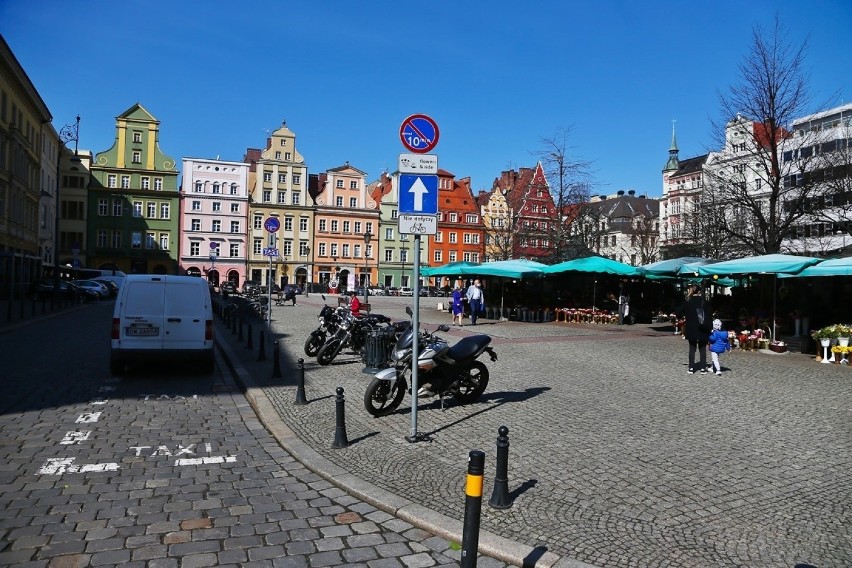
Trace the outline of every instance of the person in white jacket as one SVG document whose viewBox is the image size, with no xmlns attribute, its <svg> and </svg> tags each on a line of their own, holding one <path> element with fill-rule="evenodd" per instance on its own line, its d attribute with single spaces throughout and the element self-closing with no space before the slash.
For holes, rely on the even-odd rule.
<svg viewBox="0 0 852 568">
<path fill-rule="evenodd" d="M 481 284 L 479 279 L 475 279 L 472 285 L 468 287 L 466 294 L 470 308 L 471 325 L 476 325 L 477 318 L 484 303 L 484 294 L 481 288 Z"/>
</svg>

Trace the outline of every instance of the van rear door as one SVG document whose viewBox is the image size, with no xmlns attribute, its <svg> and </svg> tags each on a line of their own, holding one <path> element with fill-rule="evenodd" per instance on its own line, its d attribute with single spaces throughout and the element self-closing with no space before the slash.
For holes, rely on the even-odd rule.
<svg viewBox="0 0 852 568">
<path fill-rule="evenodd" d="M 149 279 L 127 281 L 128 288 L 123 295 L 124 303 L 119 324 L 120 330 L 121 348 L 126 350 L 143 349 L 162 349 L 165 335 L 163 312 L 163 306 L 165 299 L 165 277 L 153 276 Z"/>
<path fill-rule="evenodd" d="M 206 319 L 209 312 L 210 295 L 207 289 L 206 281 L 200 280 L 175 280 L 170 281 L 165 293 L 164 326 L 165 331 L 164 342 L 165 349 L 172 350 L 196 350 L 205 348 Z"/>
</svg>

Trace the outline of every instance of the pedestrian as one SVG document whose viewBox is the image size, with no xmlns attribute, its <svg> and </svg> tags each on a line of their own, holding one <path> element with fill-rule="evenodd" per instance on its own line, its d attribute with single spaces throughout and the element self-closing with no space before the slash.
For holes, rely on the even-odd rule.
<svg viewBox="0 0 852 568">
<path fill-rule="evenodd" d="M 475 279 L 473 284 L 468 287 L 466 294 L 470 308 L 471 325 L 476 325 L 477 318 L 484 303 L 484 294 L 481 288 L 481 284 L 479 279 Z"/>
<path fill-rule="evenodd" d="M 357 295 L 352 295 L 349 305 L 350 310 L 353 316 L 360 317 L 360 311 L 361 303 Z"/>
<path fill-rule="evenodd" d="M 295 306 L 296 304 L 296 291 L 294 287 L 290 285 L 285 286 L 283 300 L 282 298 L 281 303 L 292 300 L 292 305 Z"/>
<path fill-rule="evenodd" d="M 451 294 L 452 299 L 451 308 L 453 319 L 453 325 L 462 326 L 462 320 L 464 313 L 463 297 L 460 285 L 457 282 Z"/>
<path fill-rule="evenodd" d="M 706 356 L 706 350 L 709 336 L 712 326 L 710 317 L 700 286 L 696 285 L 690 285 L 685 302 L 676 310 L 676 314 L 683 317 L 685 321 L 684 328 L 684 336 L 689 344 L 688 373 L 692 374 L 698 371 L 703 374 L 707 373 Z M 699 353 L 700 366 L 696 368 L 695 363 L 696 349 Z"/>
<path fill-rule="evenodd" d="M 713 330 L 709 337 L 709 348 L 711 355 L 712 367 L 716 375 L 721 375 L 721 367 L 719 357 L 721 353 L 729 352 L 731 349 L 728 332 L 722 329 L 722 322 L 718 319 L 713 319 Z"/>
</svg>

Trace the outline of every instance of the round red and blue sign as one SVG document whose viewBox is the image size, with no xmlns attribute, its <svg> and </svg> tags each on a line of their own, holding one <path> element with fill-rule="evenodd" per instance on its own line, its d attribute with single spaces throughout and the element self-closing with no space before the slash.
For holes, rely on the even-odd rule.
<svg viewBox="0 0 852 568">
<path fill-rule="evenodd" d="M 412 152 L 419 153 L 427 153 L 436 147 L 439 139 L 439 130 L 436 122 L 429 116 L 422 114 L 415 114 L 406 118 L 402 123 L 400 129 L 400 138 L 404 146 Z"/>
</svg>

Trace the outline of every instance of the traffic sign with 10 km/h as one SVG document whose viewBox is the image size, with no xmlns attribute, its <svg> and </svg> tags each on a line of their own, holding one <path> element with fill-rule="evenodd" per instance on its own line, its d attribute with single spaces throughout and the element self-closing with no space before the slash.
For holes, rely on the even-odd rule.
<svg viewBox="0 0 852 568">
<path fill-rule="evenodd" d="M 400 127 L 400 138 L 404 146 L 409 150 L 416 153 L 426 153 L 436 147 L 439 137 L 439 130 L 435 121 L 429 116 L 422 114 L 416 114 L 408 117 L 403 121 Z"/>
</svg>

